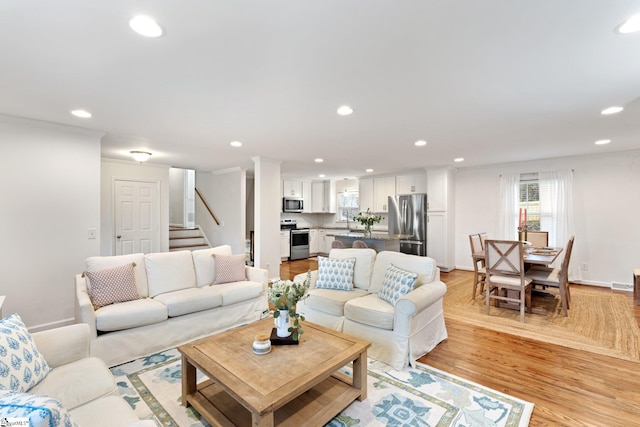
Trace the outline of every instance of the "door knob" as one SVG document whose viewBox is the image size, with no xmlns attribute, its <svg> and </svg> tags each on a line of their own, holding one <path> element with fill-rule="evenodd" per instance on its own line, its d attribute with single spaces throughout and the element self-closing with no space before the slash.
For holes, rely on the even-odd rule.
<svg viewBox="0 0 640 427">
<path fill-rule="evenodd" d="M 121 235 L 117 235 L 116 238 L 119 239 L 121 238 Z"/>
</svg>

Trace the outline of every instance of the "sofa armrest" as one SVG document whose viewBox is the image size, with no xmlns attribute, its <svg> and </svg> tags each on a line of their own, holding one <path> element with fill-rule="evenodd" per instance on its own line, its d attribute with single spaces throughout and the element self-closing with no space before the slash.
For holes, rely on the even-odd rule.
<svg viewBox="0 0 640 427">
<path fill-rule="evenodd" d="M 299 283 L 300 283 L 304 282 L 307 278 L 308 272 L 304 272 L 306 273 L 301 273 L 294 276 L 293 281 Z M 311 271 L 310 285 L 310 289 L 314 289 L 315 285 L 318 275 L 318 270 Z"/>
<path fill-rule="evenodd" d="M 75 275 L 76 293 L 76 322 L 88 324 L 90 337 L 92 340 L 97 338 L 96 318 L 94 309 L 88 294 L 86 278 L 79 274 Z"/>
<path fill-rule="evenodd" d="M 407 317 L 411 317 L 422 311 L 444 296 L 447 290 L 446 285 L 440 281 L 435 281 L 422 285 L 403 296 L 399 298 L 396 304 L 396 316 L 401 315 Z"/>
<path fill-rule="evenodd" d="M 268 270 L 256 267 L 250 266 L 245 266 L 245 269 L 247 280 L 261 283 L 266 286 L 268 282 Z"/>
<path fill-rule="evenodd" d="M 48 330 L 32 333 L 37 349 L 44 357 L 50 367 L 54 368 L 63 365 L 85 358 L 89 357 L 90 349 L 90 341 L 89 326 L 83 323 L 70 325 Z"/>
</svg>

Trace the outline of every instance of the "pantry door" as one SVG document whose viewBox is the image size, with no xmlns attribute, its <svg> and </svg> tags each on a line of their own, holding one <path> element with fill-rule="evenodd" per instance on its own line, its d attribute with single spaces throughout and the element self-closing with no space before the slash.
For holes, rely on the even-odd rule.
<svg viewBox="0 0 640 427">
<path fill-rule="evenodd" d="M 159 225 L 159 195 L 157 182 L 153 182 L 122 180 L 114 180 L 114 239 L 115 255 L 123 255 L 135 253 L 150 253 L 159 251 L 160 234 Z"/>
</svg>

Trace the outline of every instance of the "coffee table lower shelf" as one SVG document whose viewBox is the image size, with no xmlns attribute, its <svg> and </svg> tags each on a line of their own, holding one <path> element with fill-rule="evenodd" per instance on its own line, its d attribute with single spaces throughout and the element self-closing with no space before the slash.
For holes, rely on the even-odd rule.
<svg viewBox="0 0 640 427">
<path fill-rule="evenodd" d="M 349 383 L 350 378 L 337 375 L 346 380 L 347 382 L 332 376 L 328 378 L 276 410 L 274 414 L 274 421 L 277 426 L 324 425 L 337 415 L 359 397 L 361 392 Z M 262 424 L 253 424 L 252 413 L 230 396 L 217 384 L 210 380 L 198 384 L 198 392 L 187 395 L 186 400 L 213 426 L 239 426 L 260 425 Z"/>
</svg>

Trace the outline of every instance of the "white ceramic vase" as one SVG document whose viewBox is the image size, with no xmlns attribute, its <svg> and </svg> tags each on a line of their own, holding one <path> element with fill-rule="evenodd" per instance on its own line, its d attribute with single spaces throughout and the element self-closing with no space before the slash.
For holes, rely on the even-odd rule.
<svg viewBox="0 0 640 427">
<path fill-rule="evenodd" d="M 274 323 L 276 328 L 277 336 L 283 338 L 289 337 L 292 333 L 288 330 L 290 326 L 290 320 L 289 311 L 286 309 L 280 309 L 279 311 L 280 313 L 278 317 L 274 319 Z"/>
</svg>

